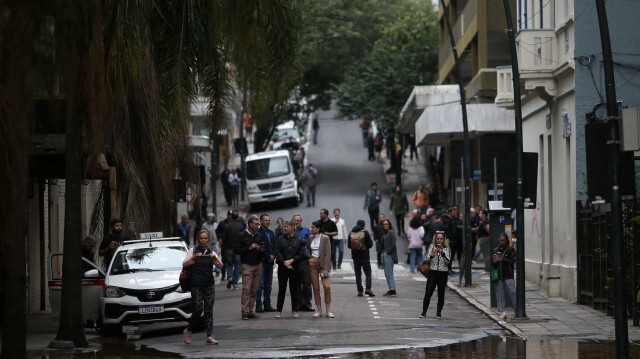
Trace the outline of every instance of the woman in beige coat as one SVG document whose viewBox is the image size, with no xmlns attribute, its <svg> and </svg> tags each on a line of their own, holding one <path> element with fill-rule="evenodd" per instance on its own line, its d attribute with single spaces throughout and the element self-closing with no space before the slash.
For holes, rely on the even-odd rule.
<svg viewBox="0 0 640 359">
<path fill-rule="evenodd" d="M 334 316 L 330 311 L 331 296 L 330 283 L 331 256 L 331 243 L 329 237 L 320 233 L 321 221 L 314 221 L 311 226 L 311 235 L 306 245 L 306 249 L 309 259 L 310 274 L 317 311 L 313 317 L 318 318 L 324 316 L 328 318 L 334 318 Z M 319 276 L 322 283 L 325 299 L 326 312 L 323 315 L 322 308 L 322 302 L 320 294 L 319 281 Z"/>
</svg>

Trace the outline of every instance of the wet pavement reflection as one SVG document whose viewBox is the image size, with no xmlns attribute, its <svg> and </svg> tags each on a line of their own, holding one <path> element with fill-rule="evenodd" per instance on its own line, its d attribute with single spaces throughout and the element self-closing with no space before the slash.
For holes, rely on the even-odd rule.
<svg viewBox="0 0 640 359">
<path fill-rule="evenodd" d="M 309 356 L 304 358 L 333 359 L 350 359 L 373 358 L 377 359 L 394 358 L 419 359 L 426 358 L 565 358 L 595 359 L 615 357 L 615 343 L 609 342 L 578 341 L 554 339 L 525 341 L 516 337 L 490 336 L 479 340 L 439 347 L 417 348 L 344 354 L 334 354 Z M 183 358 L 177 353 L 166 353 L 142 346 L 133 342 L 125 342 L 117 340 L 104 342 L 101 350 L 70 354 L 60 354 L 41 356 L 31 358 L 56 359 L 107 358 L 111 359 L 124 358 L 146 359 L 157 358 Z M 631 358 L 640 358 L 640 345 L 631 345 L 629 352 Z M 234 357 L 243 357 L 240 352 Z M 215 352 L 215 346 L 210 349 Z M 201 352 L 198 357 L 203 357 Z"/>
</svg>

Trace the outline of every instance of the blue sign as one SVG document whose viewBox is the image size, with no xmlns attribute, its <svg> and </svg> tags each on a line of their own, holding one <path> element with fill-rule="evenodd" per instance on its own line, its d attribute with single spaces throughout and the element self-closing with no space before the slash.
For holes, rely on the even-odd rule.
<svg viewBox="0 0 640 359">
<path fill-rule="evenodd" d="M 473 172 L 473 176 L 472 180 L 481 180 L 481 170 L 474 170 Z"/>
</svg>

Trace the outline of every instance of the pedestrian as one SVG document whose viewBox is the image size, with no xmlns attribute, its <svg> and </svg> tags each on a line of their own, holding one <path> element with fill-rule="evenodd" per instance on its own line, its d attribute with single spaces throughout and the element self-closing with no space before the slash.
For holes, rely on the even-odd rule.
<svg viewBox="0 0 640 359">
<path fill-rule="evenodd" d="M 396 219 L 397 227 L 397 231 L 398 235 L 406 235 L 405 229 L 405 222 L 404 217 L 409 210 L 409 206 L 408 201 L 400 185 L 397 185 L 394 190 L 394 191 L 390 197 L 390 202 L 389 209 L 391 214 L 395 215 Z"/>
<path fill-rule="evenodd" d="M 407 234 L 408 242 L 408 246 L 410 254 L 410 273 L 415 273 L 415 269 L 419 264 L 422 259 L 422 249 L 423 245 L 424 229 L 422 226 L 422 222 L 419 216 L 414 216 L 411 220 L 409 226 L 409 230 Z"/>
<path fill-rule="evenodd" d="M 319 114 L 315 113 L 314 116 L 312 123 L 313 135 L 313 144 L 316 145 L 317 145 L 317 140 L 319 128 L 318 115 Z"/>
<path fill-rule="evenodd" d="M 284 235 L 284 221 L 281 217 L 277 219 L 277 226 L 275 230 L 274 231 L 276 238 L 278 238 L 283 235 Z"/>
<path fill-rule="evenodd" d="M 498 236 L 500 245 L 493 250 L 493 268 L 498 270 L 498 281 L 495 283 L 497 306 L 500 313 L 500 318 L 506 319 L 507 315 L 505 308 L 506 295 L 508 295 L 515 310 L 516 300 L 514 276 L 514 263 L 516 259 L 515 249 L 509 245 L 509 240 L 506 233 L 500 233 Z"/>
<path fill-rule="evenodd" d="M 374 141 L 373 130 L 370 129 L 367 136 L 366 141 L 367 148 L 368 152 L 368 161 L 372 161 L 376 159 L 374 152 Z"/>
<path fill-rule="evenodd" d="M 314 165 L 310 163 L 305 171 L 302 176 L 305 184 L 306 190 L 307 207 L 315 206 L 315 200 L 317 179 L 317 170 L 312 166 Z"/>
<path fill-rule="evenodd" d="M 191 344 L 191 335 L 195 327 L 203 313 L 206 333 L 207 337 L 206 344 L 219 344 L 212 334 L 213 330 L 213 308 L 215 300 L 215 280 L 211 268 L 214 266 L 221 269 L 222 264 L 217 254 L 208 248 L 210 237 L 209 232 L 205 230 L 201 230 L 198 234 L 197 239 L 197 244 L 191 248 L 183 262 L 183 267 L 190 268 L 188 280 L 190 285 L 191 297 L 193 305 L 193 311 L 188 323 L 187 327 L 183 332 L 183 336 L 185 344 Z"/>
<path fill-rule="evenodd" d="M 382 134 L 379 130 L 374 137 L 374 147 L 376 154 L 376 159 L 379 163 L 381 160 L 381 154 L 383 143 L 383 138 Z"/>
<path fill-rule="evenodd" d="M 233 169 L 228 178 L 231 190 L 231 198 L 232 200 L 231 205 L 236 205 L 236 207 L 239 203 L 239 192 L 241 179 L 239 176 L 238 171 L 237 169 Z"/>
<path fill-rule="evenodd" d="M 82 257 L 90 262 L 95 264 L 95 256 L 94 249 L 97 243 L 96 238 L 92 235 L 88 235 L 81 241 Z M 94 268 L 91 264 L 86 262 L 87 261 L 82 261 L 81 268 L 82 274 Z"/>
<path fill-rule="evenodd" d="M 274 232 L 269 229 L 271 217 L 267 214 L 262 214 L 260 217 L 260 227 L 258 230 L 264 239 L 265 242 L 262 266 L 262 273 L 258 288 L 256 302 L 256 312 L 274 312 L 277 310 L 271 306 L 271 297 L 273 276 L 274 262 L 275 257 L 273 253 L 273 249 L 276 243 L 276 236 Z"/>
<path fill-rule="evenodd" d="M 397 295 L 393 270 L 394 266 L 398 261 L 396 246 L 396 235 L 394 231 L 390 219 L 385 219 L 382 223 L 382 227 L 385 232 L 382 239 L 382 254 L 385 276 L 389 290 L 383 296 L 395 296 Z"/>
<path fill-rule="evenodd" d="M 377 183 L 372 181 L 370 189 L 366 192 L 364 204 L 363 211 L 368 212 L 370 218 L 371 226 L 373 229 L 380 219 L 378 219 L 379 213 L 379 205 L 382 199 L 381 191 L 377 189 Z"/>
<path fill-rule="evenodd" d="M 355 274 L 356 278 L 357 296 L 363 296 L 363 290 L 364 288 L 364 293 L 371 297 L 375 296 L 371 288 L 372 284 L 371 269 L 369 250 L 373 245 L 373 241 L 370 234 L 365 229 L 365 220 L 358 220 L 348 236 L 348 247 L 351 251 Z M 365 275 L 365 288 L 362 287 L 362 271 Z"/>
<path fill-rule="evenodd" d="M 379 220 L 378 224 L 374 227 L 372 231 L 374 235 L 374 238 L 376 247 L 377 263 L 378 269 L 383 269 L 382 258 L 382 238 L 385 232 L 382 227 L 382 223 L 385 219 L 384 214 L 379 214 Z"/>
<path fill-rule="evenodd" d="M 253 216 L 247 220 L 247 229 L 241 232 L 239 244 L 235 247 L 235 253 L 240 255 L 242 266 L 242 281 L 241 308 L 242 320 L 258 319 L 258 316 L 253 312 L 260 280 L 262 273 L 262 263 L 266 245 L 266 241 L 258 231 L 260 223 L 257 217 Z"/>
<path fill-rule="evenodd" d="M 298 265 L 298 277 L 300 285 L 298 305 L 298 310 L 303 311 L 312 312 L 316 310 L 311 307 L 312 291 L 309 262 L 309 256 L 306 250 L 306 245 L 309 239 L 311 232 L 309 228 L 302 225 L 302 216 L 300 213 L 296 213 L 292 218 L 295 224 L 295 234 L 301 239 L 303 246 L 303 256 Z"/>
<path fill-rule="evenodd" d="M 105 269 L 108 269 L 116 249 L 126 241 L 132 240 L 132 238 L 122 234 L 123 227 L 123 223 L 121 219 L 115 218 L 110 222 L 110 228 L 111 234 L 102 240 L 98 252 L 100 257 L 104 257 L 103 263 Z M 135 227 L 130 222 L 129 230 L 134 239 L 138 237 L 135 231 Z"/>
<path fill-rule="evenodd" d="M 216 236 L 218 239 L 219 248 L 220 252 L 219 252 L 223 265 L 221 269 L 222 274 L 221 277 L 221 281 L 225 281 L 227 271 L 226 264 L 227 260 L 225 250 L 222 242 L 225 230 L 226 225 L 231 221 L 231 216 L 233 212 L 232 210 L 228 210 L 226 216 L 226 218 L 221 221 L 217 226 L 215 230 Z"/>
<path fill-rule="evenodd" d="M 341 210 L 337 208 L 333 210 L 334 216 L 332 220 L 336 225 L 338 232 L 331 240 L 331 258 L 333 269 L 341 269 L 344 251 L 344 245 L 347 239 L 347 230 L 346 225 L 344 219 L 340 218 Z"/>
<path fill-rule="evenodd" d="M 422 310 L 419 318 L 425 318 L 430 302 L 432 295 L 437 285 L 438 292 L 438 300 L 436 318 L 441 319 L 447 280 L 448 280 L 448 264 L 450 260 L 450 251 L 447 244 L 444 231 L 438 231 L 434 236 L 431 244 L 428 249 L 424 260 L 431 265 L 427 280 Z"/>
<path fill-rule="evenodd" d="M 427 192 L 424 189 L 424 185 L 420 184 L 417 191 L 413 193 L 413 202 L 420 213 L 426 213 L 426 211 L 429 205 L 429 200 Z"/>
<path fill-rule="evenodd" d="M 306 250 L 309 255 L 309 261 L 310 273 L 314 296 L 317 311 L 312 317 L 317 318 L 324 316 L 328 318 L 335 318 L 330 309 L 331 300 L 330 279 L 331 257 L 331 243 L 329 237 L 321 232 L 322 221 L 314 221 L 311 226 L 311 231 L 312 235 L 310 236 L 306 246 Z M 322 312 L 322 299 L 320 295 L 319 278 L 322 283 L 324 295 L 325 309 L 325 313 Z"/>
<path fill-rule="evenodd" d="M 369 131 L 370 123 L 364 119 L 361 119 L 359 125 L 359 127 L 361 130 L 363 141 L 364 148 L 365 147 L 367 147 L 367 139 Z"/>
<path fill-rule="evenodd" d="M 223 187 L 223 191 L 225 199 L 226 203 L 227 201 L 227 206 L 231 206 L 232 204 L 232 193 L 231 186 L 229 180 L 230 170 L 229 172 L 228 166 L 226 163 L 223 170 L 220 175 L 220 181 Z"/>
<path fill-rule="evenodd" d="M 488 274 L 492 267 L 491 263 L 490 246 L 490 238 L 488 212 L 485 208 L 479 212 L 479 219 L 480 223 L 478 227 L 478 242 L 480 247 L 484 262 L 484 274 Z"/>
<path fill-rule="evenodd" d="M 237 210 L 231 211 L 230 221 L 225 226 L 222 244 L 225 255 L 225 265 L 227 272 L 227 289 L 230 289 L 232 285 L 234 289 L 239 289 L 238 285 L 241 272 L 242 272 L 240 255 L 235 252 L 235 248 L 239 245 L 241 233 L 246 229 L 240 218 Z"/>
<path fill-rule="evenodd" d="M 409 134 L 409 140 L 410 156 L 410 160 L 413 161 L 413 160 L 414 154 L 417 162 L 419 159 L 416 145 L 415 134 Z"/>
<path fill-rule="evenodd" d="M 294 233 L 295 223 L 292 221 L 286 221 L 283 226 L 284 230 L 284 234 L 277 239 L 275 247 L 275 260 L 278 265 L 278 293 L 276 309 L 276 318 L 280 318 L 285 301 L 287 282 L 289 285 L 293 318 L 298 318 L 299 294 L 300 288 L 298 270 L 300 262 L 306 258 L 303 251 L 303 244 L 301 238 Z"/>
<path fill-rule="evenodd" d="M 476 253 L 476 248 L 478 239 L 477 232 L 479 224 L 479 218 L 477 213 L 474 207 L 470 207 L 470 218 L 471 240 L 471 248 L 470 253 Z M 472 261 L 475 262 L 476 258 L 474 254 Z"/>
<path fill-rule="evenodd" d="M 186 243 L 188 247 L 190 246 L 189 233 L 190 235 L 191 229 L 191 224 L 189 223 L 189 219 L 187 215 L 183 214 L 181 217 L 181 221 L 177 223 L 176 228 L 174 232 L 174 236 L 179 237 Z"/>
<path fill-rule="evenodd" d="M 209 231 L 211 241 L 210 242 L 210 248 L 214 251 L 220 256 L 220 251 L 219 244 L 216 231 L 218 226 L 217 221 L 217 216 L 213 213 L 208 213 L 206 221 L 202 225 L 202 229 Z"/>
</svg>

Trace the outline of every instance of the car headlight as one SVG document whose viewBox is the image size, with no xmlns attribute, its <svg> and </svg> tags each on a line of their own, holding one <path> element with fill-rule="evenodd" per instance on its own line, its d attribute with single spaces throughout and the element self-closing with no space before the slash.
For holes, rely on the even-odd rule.
<svg viewBox="0 0 640 359">
<path fill-rule="evenodd" d="M 292 187 L 294 183 L 293 180 L 285 180 L 283 183 L 283 187 L 287 188 L 288 187 Z"/>
<path fill-rule="evenodd" d="M 248 186 L 246 187 L 248 192 L 253 192 L 257 191 L 257 186 L 253 185 Z"/>
<path fill-rule="evenodd" d="M 107 286 L 105 290 L 105 296 L 108 298 L 119 298 L 124 296 L 125 295 L 123 291 L 120 287 L 112 286 Z"/>
</svg>

